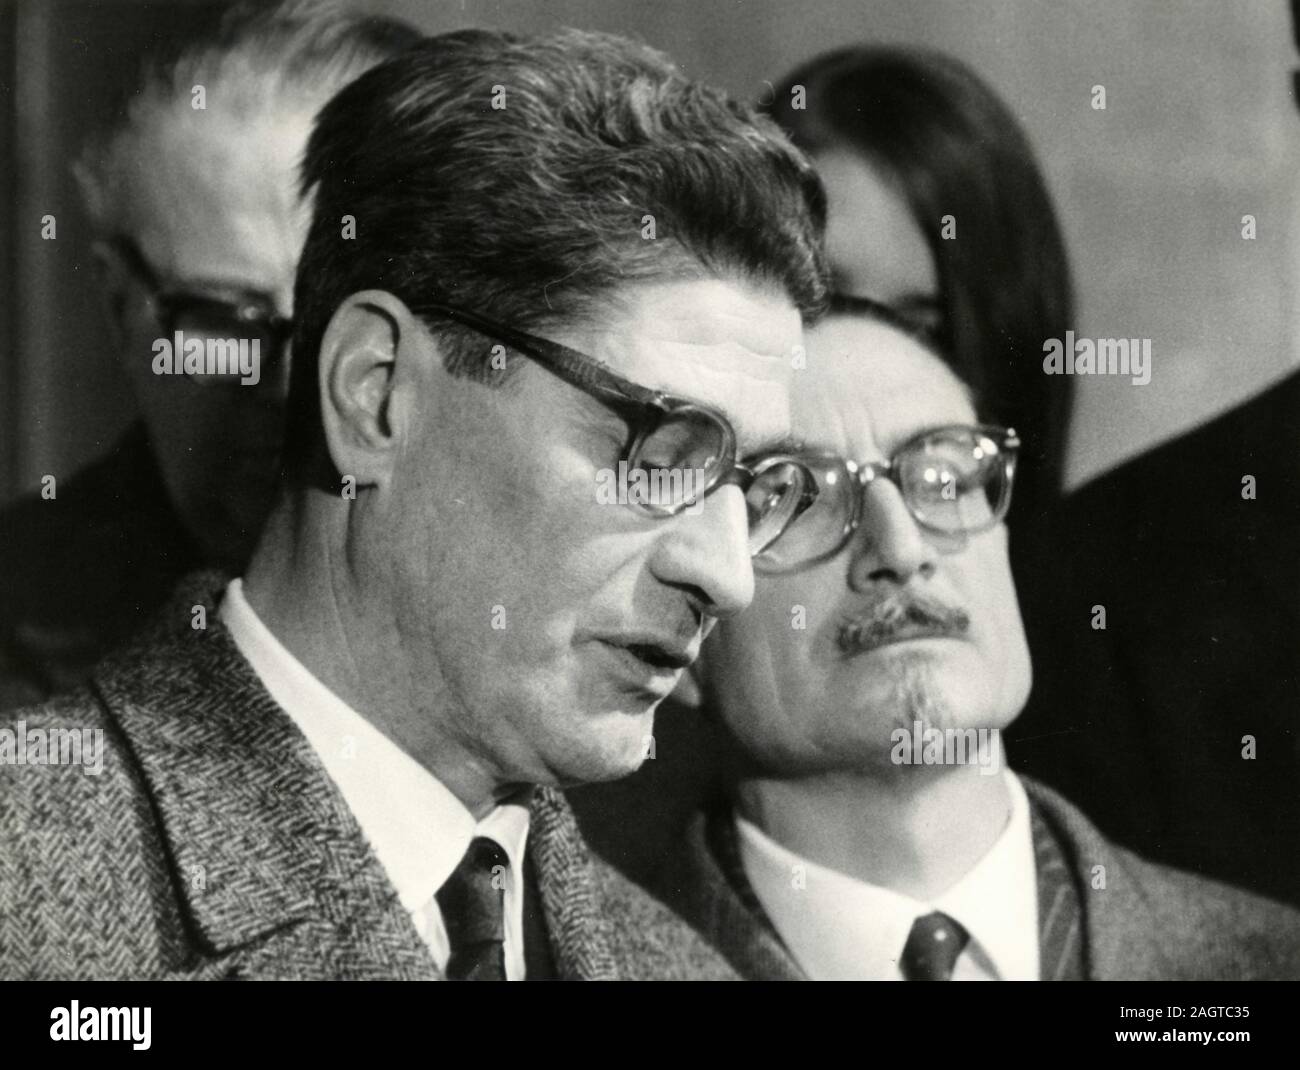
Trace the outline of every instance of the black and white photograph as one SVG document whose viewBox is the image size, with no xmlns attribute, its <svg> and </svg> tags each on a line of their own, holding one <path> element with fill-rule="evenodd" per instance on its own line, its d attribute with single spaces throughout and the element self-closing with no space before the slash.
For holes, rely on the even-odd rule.
<svg viewBox="0 0 1300 1070">
<path fill-rule="evenodd" d="M 152 1050 L 205 995 L 160 981 L 1112 981 L 1122 996 L 1037 996 L 1114 1049 L 1241 1047 L 1293 1026 L 1239 981 L 1300 981 L 1300 0 L 0 0 L 0 979 L 37 1009 L 24 1027 L 53 1048 Z M 919 1001 L 877 986 L 878 1020 Z"/>
</svg>

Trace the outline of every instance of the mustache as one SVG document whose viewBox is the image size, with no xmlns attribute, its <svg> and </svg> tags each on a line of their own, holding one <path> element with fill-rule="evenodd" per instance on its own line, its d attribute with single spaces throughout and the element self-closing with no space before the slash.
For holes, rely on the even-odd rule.
<svg viewBox="0 0 1300 1070">
<path fill-rule="evenodd" d="M 839 625 L 836 636 L 838 649 L 848 657 L 905 638 L 928 637 L 960 637 L 970 629 L 970 618 L 966 611 L 920 595 L 892 596 L 875 602 L 861 610 L 845 617 Z"/>
</svg>

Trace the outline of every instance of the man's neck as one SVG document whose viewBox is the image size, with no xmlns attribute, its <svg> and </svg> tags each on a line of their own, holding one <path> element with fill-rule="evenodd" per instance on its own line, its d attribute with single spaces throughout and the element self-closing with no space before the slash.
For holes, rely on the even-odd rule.
<svg viewBox="0 0 1300 1070">
<path fill-rule="evenodd" d="M 987 854 L 1007 825 L 1012 806 L 1004 774 L 988 777 L 976 767 L 912 767 L 888 771 L 838 772 L 793 779 L 750 777 L 740 782 L 735 796 L 740 813 L 787 849 L 813 863 L 923 901 L 934 898 L 962 878 Z"/>
<path fill-rule="evenodd" d="M 403 642 L 393 619 L 369 611 L 349 568 L 343 532 L 333 533 L 311 500 L 283 500 L 272 513 L 243 580 L 244 595 L 258 617 L 279 642 L 329 690 L 408 753 L 460 799 L 476 818 L 482 818 L 497 805 L 499 794 L 514 788 L 503 785 L 480 757 L 461 742 L 447 720 L 452 704 L 446 697 L 421 694 L 410 673 L 403 671 Z"/>
</svg>

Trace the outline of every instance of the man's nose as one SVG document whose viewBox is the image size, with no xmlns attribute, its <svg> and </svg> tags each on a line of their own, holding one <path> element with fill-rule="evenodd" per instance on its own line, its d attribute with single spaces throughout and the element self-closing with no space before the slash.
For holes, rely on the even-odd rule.
<svg viewBox="0 0 1300 1070">
<path fill-rule="evenodd" d="M 734 615 L 749 606 L 754 594 L 754 574 L 748 543 L 748 518 L 744 496 L 737 486 L 725 486 L 706 497 L 698 511 L 686 511 L 662 521 L 666 528 L 656 544 L 651 560 L 651 570 L 661 582 L 685 590 L 700 613 L 721 619 Z"/>
<path fill-rule="evenodd" d="M 906 583 L 919 573 L 924 579 L 934 572 L 937 554 L 935 549 L 909 511 L 897 486 L 886 479 L 878 479 L 864 489 L 862 520 L 853 540 L 849 579 L 850 586 L 856 591 L 861 591 L 878 582 Z"/>
</svg>

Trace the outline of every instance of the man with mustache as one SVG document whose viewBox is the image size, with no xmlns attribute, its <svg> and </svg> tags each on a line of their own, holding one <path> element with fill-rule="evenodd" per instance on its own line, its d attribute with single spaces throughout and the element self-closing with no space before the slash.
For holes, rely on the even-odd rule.
<svg viewBox="0 0 1300 1070">
<path fill-rule="evenodd" d="M 807 440 L 797 457 L 815 473 L 819 496 L 755 562 L 759 575 L 754 606 L 710 636 L 700 666 L 706 702 L 732 741 L 728 804 L 697 816 L 664 888 L 683 915 L 707 933 L 742 975 L 753 978 L 872 979 L 1222 979 L 1300 976 L 1300 915 L 1281 905 L 1146 862 L 1111 844 L 1066 799 L 1004 767 L 999 735 L 1022 709 L 1030 688 L 1030 662 L 1007 558 L 1006 516 L 1018 443 L 1013 431 L 980 425 L 970 391 L 935 352 L 856 300 L 809 332 L 807 368 L 798 374 L 792 403 L 795 431 Z"/>
<path fill-rule="evenodd" d="M 102 727 L 109 742 L 102 775 L 16 764 L 0 769 L 0 977 L 595 979 L 729 977 L 728 966 L 672 913 L 589 856 L 559 786 L 626 775 L 644 760 L 656 710 L 716 622 L 745 608 L 754 593 L 751 557 L 774 536 L 801 487 L 785 470 L 770 476 L 740 462 L 788 439 L 790 368 L 802 341 L 802 315 L 822 305 L 822 189 L 808 164 L 772 125 L 718 91 L 686 79 L 665 55 L 618 37 L 570 31 L 534 38 L 470 30 L 426 40 L 346 87 L 318 115 L 302 166 L 313 215 L 297 274 L 286 466 L 278 500 L 243 578 L 196 575 L 135 647 L 96 669 L 92 688 L 10 716 L 30 731 L 69 723 Z M 698 474 L 692 495 L 608 505 L 600 493 L 622 469 Z"/>
</svg>

